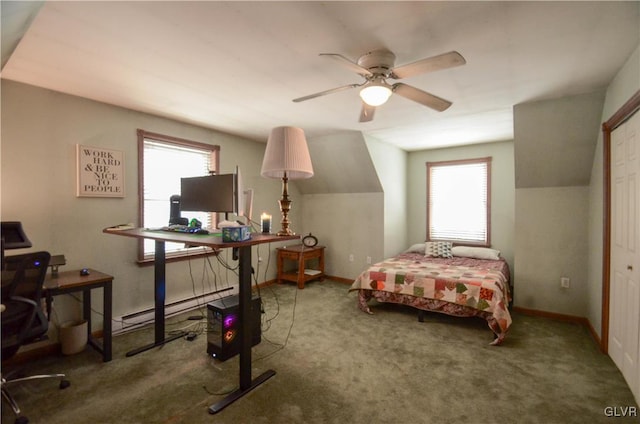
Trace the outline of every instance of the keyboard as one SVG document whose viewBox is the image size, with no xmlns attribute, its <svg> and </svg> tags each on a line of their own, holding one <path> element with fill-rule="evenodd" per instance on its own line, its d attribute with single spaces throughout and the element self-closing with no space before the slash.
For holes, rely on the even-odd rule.
<svg viewBox="0 0 640 424">
<path fill-rule="evenodd" d="M 178 224 L 162 227 L 162 231 L 177 232 L 181 233 L 202 234 L 209 234 L 208 231 L 201 228 L 195 227 L 190 227 L 185 225 Z"/>
</svg>

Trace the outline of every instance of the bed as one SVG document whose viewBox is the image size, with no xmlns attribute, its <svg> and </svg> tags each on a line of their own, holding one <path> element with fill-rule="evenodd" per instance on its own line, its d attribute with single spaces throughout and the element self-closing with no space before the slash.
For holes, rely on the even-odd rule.
<svg viewBox="0 0 640 424">
<path fill-rule="evenodd" d="M 406 251 L 394 257 L 375 264 L 360 274 L 354 281 L 349 290 L 358 292 L 358 307 L 364 312 L 373 314 L 367 302 L 373 298 L 380 302 L 386 302 L 408 305 L 418 309 L 421 322 L 423 311 L 432 311 L 460 317 L 479 317 L 485 319 L 489 327 L 495 335 L 492 345 L 501 345 L 512 322 L 508 307 L 511 299 L 509 282 L 510 278 L 509 266 L 496 249 L 460 246 L 452 247 L 450 243 L 436 242 L 429 242 L 414 245 Z"/>
</svg>

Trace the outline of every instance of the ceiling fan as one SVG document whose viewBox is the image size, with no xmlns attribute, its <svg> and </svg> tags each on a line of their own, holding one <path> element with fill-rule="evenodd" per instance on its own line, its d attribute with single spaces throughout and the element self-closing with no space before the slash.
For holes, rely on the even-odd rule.
<svg viewBox="0 0 640 424">
<path fill-rule="evenodd" d="M 400 82 L 392 84 L 387 83 L 387 79 L 401 79 L 416 75 L 463 65 L 467 62 L 458 52 L 453 51 L 424 59 L 394 68 L 395 56 L 390 50 L 380 49 L 363 54 L 356 63 L 339 54 L 329 53 L 319 54 L 337 60 L 342 65 L 362 76 L 366 80 L 360 84 L 354 83 L 294 99 L 293 102 L 300 102 L 326 95 L 362 86 L 360 93 L 362 100 L 362 107 L 359 122 L 367 122 L 372 120 L 377 106 L 384 104 L 392 93 L 396 94 L 438 111 L 444 111 L 453 103 L 412 86 Z"/>
</svg>

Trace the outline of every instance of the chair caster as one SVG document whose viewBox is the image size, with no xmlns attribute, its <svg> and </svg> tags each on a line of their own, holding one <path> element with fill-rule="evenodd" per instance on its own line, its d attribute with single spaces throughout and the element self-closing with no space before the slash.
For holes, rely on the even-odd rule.
<svg viewBox="0 0 640 424">
<path fill-rule="evenodd" d="M 70 386 L 70 384 L 71 384 L 69 380 L 61 380 L 59 386 L 60 389 L 64 389 Z"/>
</svg>

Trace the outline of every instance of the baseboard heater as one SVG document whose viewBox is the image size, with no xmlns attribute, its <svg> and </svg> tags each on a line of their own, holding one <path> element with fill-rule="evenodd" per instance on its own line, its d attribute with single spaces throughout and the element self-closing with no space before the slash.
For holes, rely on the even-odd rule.
<svg viewBox="0 0 640 424">
<path fill-rule="evenodd" d="M 228 287 L 223 289 L 188 298 L 170 303 L 165 305 L 165 317 L 170 317 L 200 307 L 205 308 L 206 304 L 220 298 L 220 294 L 230 291 L 234 291 L 235 287 Z M 136 329 L 154 321 L 155 317 L 155 311 L 152 307 L 145 310 L 132 313 L 113 319 L 112 326 L 112 333 L 117 334 Z M 229 293 L 224 296 L 231 295 Z"/>
</svg>

